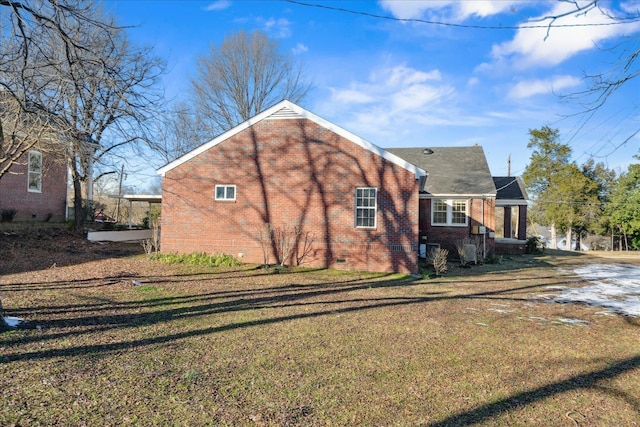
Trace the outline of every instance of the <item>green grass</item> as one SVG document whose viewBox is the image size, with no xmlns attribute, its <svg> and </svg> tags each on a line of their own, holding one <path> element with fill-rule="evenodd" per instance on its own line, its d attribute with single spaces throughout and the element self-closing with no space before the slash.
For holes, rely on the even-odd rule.
<svg viewBox="0 0 640 427">
<path fill-rule="evenodd" d="M 139 258 L 95 261 L 68 272 L 63 268 L 10 275 L 0 278 L 0 289 L 7 314 L 29 319 L 27 328 L 0 335 L 0 374 L 3 390 L 0 425 L 342 425 L 481 425 L 632 426 L 640 417 L 640 356 L 638 319 L 601 314 L 602 310 L 584 306 L 551 304 L 536 298 L 550 285 L 575 285 L 574 278 L 553 265 L 572 262 L 547 254 L 541 257 L 512 257 L 497 264 L 450 270 L 446 277 L 420 280 L 406 276 L 302 269 L 275 275 L 263 269 L 198 267 L 160 263 Z M 559 323 L 561 317 L 586 320 L 586 326 Z M 143 285 L 134 287 L 125 272 Z"/>
<path fill-rule="evenodd" d="M 182 254 L 169 254 L 159 253 L 151 255 L 149 259 L 168 264 L 183 264 L 192 266 L 209 267 L 233 267 L 242 265 L 243 264 L 231 255 L 223 254 L 213 254 L 209 255 L 202 252 L 196 252 L 198 253 Z"/>
</svg>

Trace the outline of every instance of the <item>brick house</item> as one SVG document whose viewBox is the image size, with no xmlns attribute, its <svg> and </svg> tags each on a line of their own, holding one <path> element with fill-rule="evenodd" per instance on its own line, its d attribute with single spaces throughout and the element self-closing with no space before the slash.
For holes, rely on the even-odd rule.
<svg viewBox="0 0 640 427">
<path fill-rule="evenodd" d="M 65 217 L 67 201 L 67 165 L 59 156 L 40 151 L 35 148 L 28 151 L 13 164 L 7 173 L 0 178 L 0 211 L 15 209 L 16 213 L 13 219 L 17 221 L 64 221 Z"/>
<path fill-rule="evenodd" d="M 343 269 L 414 273 L 418 271 L 419 198 L 427 177 L 425 170 L 382 149 L 288 101 L 283 101 L 158 170 L 163 177 L 162 187 L 161 246 L 163 252 L 189 253 L 197 251 L 228 253 L 254 263 L 279 261 L 278 247 L 263 237 L 266 223 L 285 231 L 297 227 L 303 231 L 294 243 L 294 251 L 287 263 Z"/>
<path fill-rule="evenodd" d="M 495 215 L 496 189 L 482 147 L 476 145 L 471 147 L 430 147 L 394 148 L 389 151 L 429 172 L 429 178 L 424 189 L 419 196 L 419 208 L 420 212 L 419 235 L 421 245 L 433 244 L 448 250 L 452 254 L 456 254 L 456 243 L 468 239 L 473 239 L 483 246 L 485 255 L 495 253 Z"/>
</svg>

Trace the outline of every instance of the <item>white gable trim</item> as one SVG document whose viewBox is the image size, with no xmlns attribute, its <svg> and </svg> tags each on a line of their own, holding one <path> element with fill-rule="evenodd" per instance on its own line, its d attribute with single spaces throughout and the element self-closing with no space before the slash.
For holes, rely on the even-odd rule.
<svg viewBox="0 0 640 427">
<path fill-rule="evenodd" d="M 527 206 L 528 204 L 529 203 L 525 200 L 519 199 L 497 199 L 496 202 L 496 206 L 502 206 L 500 207 L 509 206 Z"/>
<path fill-rule="evenodd" d="M 255 124 L 265 119 L 272 120 L 282 120 L 294 118 L 303 118 L 308 119 L 377 155 L 413 173 L 417 179 L 427 176 L 427 172 L 391 153 L 328 121 L 310 112 L 287 100 L 283 100 L 277 104 L 226 132 L 157 170 L 157 173 L 163 176 L 172 169 L 192 159 L 202 153 Z"/>
</svg>

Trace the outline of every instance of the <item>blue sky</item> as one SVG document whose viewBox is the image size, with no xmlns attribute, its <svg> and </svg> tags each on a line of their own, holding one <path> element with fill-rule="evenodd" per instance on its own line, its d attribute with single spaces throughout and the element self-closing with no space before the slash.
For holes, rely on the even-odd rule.
<svg viewBox="0 0 640 427">
<path fill-rule="evenodd" d="M 547 125 L 559 129 L 562 141 L 570 145 L 579 164 L 593 158 L 621 171 L 639 154 L 640 133 L 623 145 L 620 144 L 640 127 L 640 79 L 630 82 L 587 122 L 579 115 L 581 104 L 558 96 L 584 91 L 590 83 L 582 77 L 619 67 L 623 48 L 640 48 L 640 20 L 622 25 L 582 26 L 610 22 L 597 8 L 577 17 L 574 13 L 556 21 L 557 28 L 519 28 L 529 20 L 570 11 L 572 3 L 555 1 L 334 1 L 302 0 L 307 3 L 351 10 L 358 14 L 282 1 L 172 1 L 110 0 L 104 7 L 115 14 L 121 25 L 134 25 L 129 34 L 135 43 L 152 46 L 156 54 L 166 59 L 170 70 L 164 80 L 168 97 L 179 99 L 189 90 L 189 79 L 195 75 L 196 57 L 207 54 L 211 43 L 219 45 L 225 36 L 241 30 L 262 30 L 303 61 L 315 87 L 302 107 L 382 147 L 482 145 L 493 175 L 507 175 L 507 159 L 511 155 L 511 175 L 521 175 L 529 159 L 528 130 Z M 640 10 L 639 0 L 624 2 L 601 2 L 601 9 L 616 15 Z M 442 22 L 459 26 L 429 24 L 417 20 Z M 367 13 L 396 19 L 374 18 Z M 485 27 L 512 27 L 507 29 L 490 29 Z"/>
</svg>

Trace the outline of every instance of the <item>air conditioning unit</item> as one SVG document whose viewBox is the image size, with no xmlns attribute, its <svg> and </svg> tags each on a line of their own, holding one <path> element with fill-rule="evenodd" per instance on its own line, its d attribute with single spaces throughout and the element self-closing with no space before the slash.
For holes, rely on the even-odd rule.
<svg viewBox="0 0 640 427">
<path fill-rule="evenodd" d="M 486 227 L 484 226 L 472 226 L 472 234 L 486 234 Z"/>
<path fill-rule="evenodd" d="M 426 246 L 426 257 L 427 259 L 431 259 L 433 256 L 435 251 L 441 248 L 439 243 L 427 243 Z"/>
</svg>

